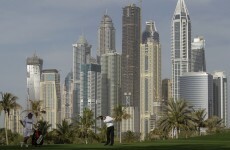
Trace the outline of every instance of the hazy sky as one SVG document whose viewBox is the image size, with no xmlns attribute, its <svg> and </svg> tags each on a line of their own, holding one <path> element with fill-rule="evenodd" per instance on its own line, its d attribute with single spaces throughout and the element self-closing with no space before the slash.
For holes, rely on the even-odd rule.
<svg viewBox="0 0 230 150">
<path fill-rule="evenodd" d="M 43 69 L 56 69 L 60 71 L 61 77 L 61 83 L 63 83 L 65 77 L 72 67 L 72 44 L 78 40 L 79 36 L 83 34 L 92 46 L 92 52 L 95 56 L 97 47 L 97 30 L 103 15 L 104 15 L 107 9 L 108 15 L 112 18 L 116 31 L 116 50 L 121 53 L 121 30 L 122 8 L 131 3 L 140 4 L 138 0 L 0 0 L 0 92 L 10 92 L 19 97 L 19 103 L 25 105 L 26 93 L 26 58 L 31 56 L 35 53 L 44 60 Z M 230 57 L 230 8 L 230 0 L 185 0 L 190 16 L 192 24 L 192 38 L 199 35 L 205 36 L 206 44 L 206 60 L 208 73 L 211 73 L 216 70 L 226 71 L 229 75 L 229 65 L 228 61 Z M 170 45 L 171 19 L 178 0 L 143 0 L 142 5 L 142 27 L 144 30 L 145 22 L 149 20 L 155 21 L 157 29 L 160 35 L 160 39 L 162 46 L 162 78 L 171 78 L 171 67 L 170 58 L 171 54 Z"/>
</svg>

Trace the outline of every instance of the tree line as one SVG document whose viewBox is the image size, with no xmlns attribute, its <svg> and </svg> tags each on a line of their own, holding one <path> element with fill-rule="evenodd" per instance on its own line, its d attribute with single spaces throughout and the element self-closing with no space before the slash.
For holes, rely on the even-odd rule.
<svg viewBox="0 0 230 150">
<path fill-rule="evenodd" d="M 174 101 L 170 99 L 164 107 L 159 120 L 157 120 L 157 127 L 153 130 L 149 132 L 145 139 L 149 141 L 163 139 L 185 137 L 194 136 L 198 136 L 202 135 L 201 130 L 203 128 L 207 129 L 207 133 L 216 133 L 222 131 L 224 127 L 221 119 L 215 116 L 205 119 L 207 114 L 206 114 L 204 109 L 195 110 L 184 100 Z M 104 125 L 100 128 L 94 126 L 95 122 L 93 111 L 87 108 L 84 108 L 82 117 L 79 114 L 78 118 L 75 118 L 70 122 L 64 119 L 59 123 L 57 124 L 57 128 L 50 131 L 51 125 L 48 121 L 44 120 L 42 116 L 46 113 L 46 108 L 42 107 L 42 100 L 30 100 L 30 110 L 24 110 L 34 114 L 38 120 L 37 129 L 41 131 L 44 138 L 45 143 L 63 144 L 84 143 L 86 144 L 91 143 L 96 143 L 106 141 L 106 126 Z M 12 144 L 20 139 L 20 135 L 7 130 L 7 117 L 9 117 L 10 111 L 22 107 L 15 101 L 19 98 L 10 93 L 1 93 L 0 112 L 4 111 L 4 122 L 5 128 L 0 130 L 0 135 L 5 134 L 5 138 L 0 139 L 0 143 L 8 145 L 9 143 L 9 137 L 15 137 L 10 139 L 10 144 Z M 116 122 L 117 129 L 120 133 L 116 132 L 116 140 L 120 142 L 135 142 L 140 141 L 141 133 L 137 133 L 129 131 L 122 133 L 122 120 L 129 119 L 130 116 L 122 105 L 117 105 L 113 110 L 113 116 Z M 99 132 L 97 133 L 93 132 L 95 127 Z"/>
</svg>

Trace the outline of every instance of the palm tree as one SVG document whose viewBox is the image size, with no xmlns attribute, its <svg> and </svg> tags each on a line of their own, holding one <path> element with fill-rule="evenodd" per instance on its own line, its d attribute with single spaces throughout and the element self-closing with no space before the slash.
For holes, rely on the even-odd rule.
<svg viewBox="0 0 230 150">
<path fill-rule="evenodd" d="M 223 128 L 223 124 L 222 126 L 223 120 L 216 116 L 211 116 L 213 117 L 209 118 L 205 121 L 205 125 L 208 129 L 209 134 L 210 133 L 214 133 L 218 131 Z"/>
<path fill-rule="evenodd" d="M 42 108 L 42 105 L 43 101 L 41 100 L 30 100 L 30 104 L 31 108 L 30 106 L 31 109 L 26 110 L 21 113 L 26 112 L 33 112 L 31 113 L 35 114 L 36 118 L 39 119 L 43 119 L 42 116 L 44 114 L 46 114 L 46 109 L 48 108 Z"/>
<path fill-rule="evenodd" d="M 188 133 L 192 133 L 190 132 L 195 130 L 195 128 L 194 123 L 192 115 L 192 113 L 188 113 L 186 116 L 186 120 L 185 118 L 184 121 L 181 126 L 181 130 L 182 128 L 185 134 L 185 137 L 188 138 Z"/>
<path fill-rule="evenodd" d="M 130 131 L 125 132 L 125 133 L 123 137 L 125 141 L 125 142 L 130 143 L 135 141 L 136 139 L 135 133 L 129 130 Z"/>
<path fill-rule="evenodd" d="M 113 109 L 113 116 L 115 120 L 115 121 L 119 123 L 120 133 L 120 144 L 122 142 L 121 139 L 121 134 L 122 122 L 123 118 L 125 120 L 130 118 L 131 117 L 130 114 L 127 113 L 124 107 L 122 109 L 122 105 L 120 103 L 118 106 Z"/>
<path fill-rule="evenodd" d="M 71 139 L 73 136 L 73 129 L 72 129 L 70 124 L 69 124 L 67 120 L 63 119 L 61 124 L 57 124 L 57 129 L 54 131 L 56 131 L 59 138 L 59 140 L 60 142 L 65 144 L 66 143 L 71 143 Z"/>
<path fill-rule="evenodd" d="M 38 126 L 37 127 L 40 132 L 41 130 L 41 134 L 43 135 L 44 138 L 47 134 L 49 129 L 52 125 L 48 123 L 48 121 L 47 121 L 42 120 L 38 121 Z"/>
<path fill-rule="evenodd" d="M 98 134 L 101 141 L 104 142 L 106 141 L 107 131 L 107 129 L 106 124 L 103 124 L 101 128 L 98 128 L 99 132 L 99 134 Z"/>
<path fill-rule="evenodd" d="M 198 134 L 201 135 L 201 130 L 200 132 L 201 127 L 204 127 L 205 125 L 205 118 L 207 114 L 205 111 L 205 109 L 200 109 L 193 112 L 193 118 L 192 118 L 194 123 L 195 123 L 196 128 L 197 126 Z"/>
<path fill-rule="evenodd" d="M 89 134 L 93 132 L 89 131 L 93 129 L 91 129 L 94 124 L 95 120 L 93 119 L 94 115 L 92 111 L 93 110 L 87 109 L 89 108 L 85 108 L 84 107 L 83 114 L 82 116 L 79 116 L 79 121 L 77 121 L 77 124 L 79 128 L 78 127 L 78 131 L 80 138 L 84 138 L 86 144 L 88 144 L 88 136 L 92 134 Z"/>
<path fill-rule="evenodd" d="M 164 138 L 168 135 L 166 134 L 168 133 L 164 134 L 166 132 L 163 132 L 163 130 L 156 128 L 155 129 L 149 132 L 147 138 L 147 140 L 151 140 L 149 141 L 154 140 L 158 140 L 162 138 Z"/>
<path fill-rule="evenodd" d="M 167 112 L 164 116 L 159 119 L 157 123 L 159 128 L 164 132 L 169 133 L 170 131 L 174 132 L 175 126 L 174 119 L 171 117 L 167 115 Z M 172 137 L 173 139 L 173 135 L 172 133 Z"/>
<path fill-rule="evenodd" d="M 10 114 L 10 110 L 19 108 L 21 107 L 20 105 L 16 103 L 16 101 L 18 98 L 12 94 L 11 93 L 7 93 L 8 92 L 4 93 L 1 93 L 2 99 L 0 102 L 0 104 L 2 108 L 2 109 L 4 112 L 4 116 L 5 128 L 6 142 L 7 146 L 9 142 L 8 143 L 7 127 L 8 127 L 7 123 L 7 119 L 8 119 Z"/>
<path fill-rule="evenodd" d="M 2 105 L 0 105 L 0 116 L 2 111 L 3 110 Z"/>
<path fill-rule="evenodd" d="M 180 129 L 184 128 L 188 123 L 190 123 L 191 118 L 190 113 L 191 115 L 191 110 L 187 103 L 183 100 L 179 100 L 175 101 L 171 99 L 168 103 L 168 104 L 165 109 L 166 109 L 166 114 L 158 121 L 159 127 L 163 129 L 163 131 L 172 131 L 172 137 L 174 137 L 174 131 L 177 139 Z"/>
</svg>

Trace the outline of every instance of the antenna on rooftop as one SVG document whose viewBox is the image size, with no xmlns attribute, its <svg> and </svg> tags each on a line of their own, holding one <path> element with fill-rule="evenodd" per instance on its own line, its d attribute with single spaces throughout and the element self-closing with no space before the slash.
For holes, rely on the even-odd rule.
<svg viewBox="0 0 230 150">
<path fill-rule="evenodd" d="M 108 9 L 106 7 L 105 15 L 109 14 L 108 13 Z"/>
</svg>

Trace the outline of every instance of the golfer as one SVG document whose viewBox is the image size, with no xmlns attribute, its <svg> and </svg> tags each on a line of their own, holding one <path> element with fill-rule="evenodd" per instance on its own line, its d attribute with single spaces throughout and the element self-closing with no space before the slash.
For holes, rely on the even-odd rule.
<svg viewBox="0 0 230 150">
<path fill-rule="evenodd" d="M 23 121 L 21 119 L 20 122 L 23 126 L 24 127 L 24 131 L 23 136 L 24 136 L 24 140 L 25 141 L 21 142 L 21 147 L 25 144 L 26 147 L 28 147 L 28 146 L 27 142 L 30 137 L 33 133 L 33 126 L 34 126 L 36 122 L 33 118 L 33 114 L 32 113 L 28 113 L 28 114 Z"/>
<path fill-rule="evenodd" d="M 106 145 L 108 145 L 113 146 L 114 142 L 114 123 L 113 125 L 114 118 L 113 118 L 109 116 L 99 116 L 103 121 L 106 125 L 107 129 L 107 140 L 105 144 Z"/>
</svg>

